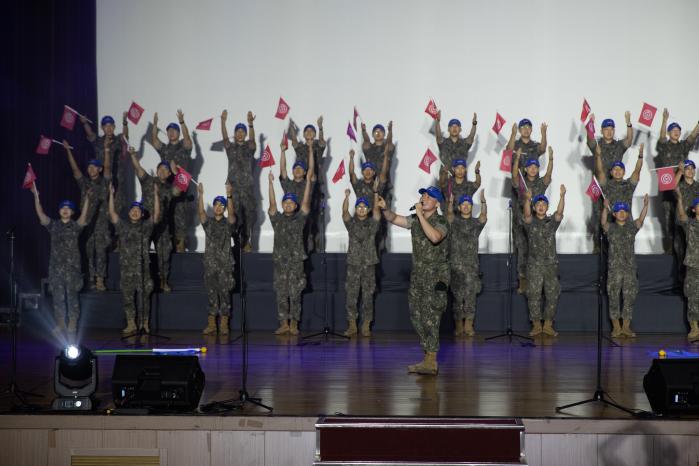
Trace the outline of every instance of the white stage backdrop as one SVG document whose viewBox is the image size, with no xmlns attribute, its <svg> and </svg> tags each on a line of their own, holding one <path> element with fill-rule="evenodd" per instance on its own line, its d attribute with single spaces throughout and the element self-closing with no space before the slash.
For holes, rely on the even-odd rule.
<svg viewBox="0 0 699 466">
<path fill-rule="evenodd" d="M 526 117 L 534 121 L 534 138 L 538 140 L 540 123 L 549 123 L 548 139 L 556 154 L 553 181 L 548 193 L 554 210 L 561 182 L 568 188 L 565 218 L 557 236 L 560 253 L 590 252 L 592 245 L 587 226 L 592 206 L 584 192 L 590 180 L 591 159 L 579 117 L 584 96 L 597 116 L 597 130 L 603 117 L 616 119 L 619 138 L 625 135 L 624 110 L 631 111 L 636 137 L 624 160 L 632 168 L 641 142 L 650 148 L 634 199 L 633 212 L 639 214 L 643 193 L 658 196 L 652 164 L 663 106 L 669 108 L 672 121 L 679 121 L 686 135 L 699 119 L 696 48 L 699 37 L 695 24 L 699 7 L 697 0 L 659 1 L 521 1 L 391 0 L 325 1 L 135 0 L 97 1 L 97 49 L 99 112 L 117 117 L 135 100 L 147 110 L 144 119 L 130 129 L 132 142 L 141 139 L 155 111 L 159 112 L 161 128 L 176 119 L 175 110 L 182 107 L 191 130 L 199 121 L 214 117 L 212 130 L 195 132 L 203 165 L 198 178 L 206 184 L 206 203 L 223 191 L 227 162 L 223 152 L 211 149 L 221 139 L 219 115 L 224 108 L 229 112 L 229 130 L 251 110 L 257 115 L 255 130 L 266 138 L 277 160 L 284 124 L 273 117 L 280 95 L 291 105 L 290 116 L 302 127 L 324 115 L 330 176 L 353 145 L 344 133 L 355 104 L 368 127 L 393 120 L 396 145 L 394 209 L 403 214 L 417 199 L 416 189 L 434 183 L 439 164 L 433 164 L 431 177 L 417 168 L 427 147 L 437 153 L 429 116 L 422 111 L 432 96 L 443 113 L 443 130 L 451 117 L 460 118 L 467 133 L 474 111 L 479 121 L 476 142 L 469 156 L 469 177 L 473 178 L 473 164 L 480 160 L 490 220 L 480 238 L 480 252 L 505 252 L 507 245 L 509 175 L 498 170 L 503 140 L 490 130 L 497 110 L 507 119 L 503 136 L 508 137 L 512 123 Z M 329 185 L 328 251 L 346 251 L 347 237 L 341 219 L 341 206 L 347 181 Z M 660 253 L 660 204 L 652 202 L 649 217 L 636 242 L 638 253 Z M 391 227 L 391 251 L 410 251 L 409 231 Z M 660 108 L 650 131 L 637 122 L 644 100 Z M 272 251 L 272 227 L 265 213 L 261 227 L 260 251 Z M 145 143 L 143 166 L 154 169 L 158 159 L 154 148 Z M 267 168 L 261 172 L 261 204 L 267 212 Z M 203 231 L 197 227 L 198 249 L 203 249 Z"/>
</svg>

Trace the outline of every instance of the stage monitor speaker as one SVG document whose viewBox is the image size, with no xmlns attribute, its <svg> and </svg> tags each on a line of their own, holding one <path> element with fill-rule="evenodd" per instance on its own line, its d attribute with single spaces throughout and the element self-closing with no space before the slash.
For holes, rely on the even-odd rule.
<svg viewBox="0 0 699 466">
<path fill-rule="evenodd" d="M 197 408 L 205 385 L 205 376 L 200 366 L 198 356 L 164 355 L 117 355 L 112 376 L 112 391 L 114 403 L 117 408 L 140 408 L 185 411 L 192 411 Z"/>
<path fill-rule="evenodd" d="M 643 387 L 653 411 L 662 415 L 699 414 L 699 359 L 684 358 L 686 359 L 654 359 L 650 368 L 643 381 Z"/>
</svg>

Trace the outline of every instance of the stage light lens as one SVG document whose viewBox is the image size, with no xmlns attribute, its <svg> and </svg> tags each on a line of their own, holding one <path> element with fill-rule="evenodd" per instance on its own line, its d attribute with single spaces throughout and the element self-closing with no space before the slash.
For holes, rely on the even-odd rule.
<svg viewBox="0 0 699 466">
<path fill-rule="evenodd" d="M 79 357 L 80 355 L 80 351 L 78 347 L 74 345 L 70 345 L 65 349 L 64 353 L 67 359 L 73 360 Z"/>
</svg>

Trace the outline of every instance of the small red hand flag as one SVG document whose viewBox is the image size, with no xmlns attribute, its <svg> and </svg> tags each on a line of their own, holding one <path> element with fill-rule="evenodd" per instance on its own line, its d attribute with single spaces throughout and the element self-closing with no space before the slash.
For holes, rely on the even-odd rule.
<svg viewBox="0 0 699 466">
<path fill-rule="evenodd" d="M 654 118 L 657 111 L 657 108 L 647 103 L 644 103 L 642 109 L 641 113 L 639 117 L 639 123 L 649 127 L 651 126 Z"/>
<path fill-rule="evenodd" d="M 436 119 L 438 115 L 438 109 L 434 100 L 430 99 L 425 109 L 425 113 L 429 114 L 433 119 Z"/>
<path fill-rule="evenodd" d="M 286 103 L 282 97 L 280 97 L 279 100 L 277 109 L 275 114 L 275 118 L 279 119 L 284 120 L 288 114 L 290 110 L 290 106 Z"/>
<path fill-rule="evenodd" d="M 657 169 L 658 189 L 660 192 L 664 191 L 673 190 L 675 186 L 675 167 L 665 167 Z"/>
<path fill-rule="evenodd" d="M 520 198 L 524 199 L 525 197 L 525 193 L 529 190 L 526 184 L 526 182 L 523 176 L 521 171 L 518 172 L 519 177 L 518 182 L 518 193 L 520 197 Z"/>
<path fill-rule="evenodd" d="M 353 118 L 353 127 L 356 132 L 357 129 L 357 119 L 359 115 L 355 105 L 354 109 Z"/>
<path fill-rule="evenodd" d="M 282 145 L 284 149 L 288 149 L 289 146 L 288 141 L 288 136 L 287 132 L 284 132 L 282 139 Z"/>
<path fill-rule="evenodd" d="M 77 113 L 71 108 L 65 105 L 64 104 L 64 109 L 60 123 L 60 127 L 61 126 L 71 131 L 74 129 L 75 123 L 77 119 Z"/>
<path fill-rule="evenodd" d="M 341 180 L 344 177 L 345 173 L 345 167 L 344 160 L 342 160 L 332 179 L 332 181 L 334 184 Z"/>
<path fill-rule="evenodd" d="M 585 125 L 588 136 L 592 139 L 594 139 L 595 133 L 594 121 L 591 118 L 586 125 Z"/>
<path fill-rule="evenodd" d="M 596 178 L 593 176 L 591 181 L 585 193 L 594 203 L 599 199 L 602 194 L 601 188 L 597 182 Z"/>
<path fill-rule="evenodd" d="M 127 113 L 127 118 L 134 124 L 138 124 L 143 114 L 144 110 L 141 106 L 136 103 L 137 102 L 132 101 L 132 103 Z"/>
<path fill-rule="evenodd" d="M 512 163 L 513 151 L 511 150 L 503 150 L 500 165 L 500 170 L 506 172 L 511 172 L 512 168 Z"/>
<path fill-rule="evenodd" d="M 45 155 L 49 153 L 50 148 L 52 144 L 52 139 L 47 137 L 43 135 L 40 135 L 40 140 L 36 149 L 36 153 L 38 154 Z"/>
<path fill-rule="evenodd" d="M 177 169 L 178 169 L 177 173 L 174 178 L 173 185 L 179 190 L 183 193 L 187 191 L 189 184 L 193 177 L 182 167 L 178 166 Z"/>
<path fill-rule="evenodd" d="M 37 178 L 32 168 L 31 164 L 28 163 L 22 187 L 25 189 L 30 189 L 33 185 Z"/>
<path fill-rule="evenodd" d="M 581 117 L 580 118 L 583 123 L 587 118 L 591 111 L 591 108 L 589 104 L 585 98 L 582 105 Z"/>
<path fill-rule="evenodd" d="M 211 129 L 213 118 L 199 122 L 195 129 L 198 130 L 207 130 L 207 131 Z"/>
<path fill-rule="evenodd" d="M 433 152 L 428 148 L 424 155 L 419 164 L 419 168 L 429 174 L 430 172 L 430 168 L 431 164 L 435 162 L 437 158 Z"/>
<path fill-rule="evenodd" d="M 261 157 L 258 163 L 259 168 L 270 167 L 275 165 L 275 160 L 268 144 L 266 146 Z"/>
<path fill-rule="evenodd" d="M 495 133 L 499 135 L 506 121 L 498 112 L 496 112 L 496 116 L 494 124 L 492 128 L 492 129 Z"/>
<path fill-rule="evenodd" d="M 353 129 L 351 124 L 348 122 L 347 130 L 346 133 L 351 140 L 355 142 L 357 142 L 356 135 Z"/>
</svg>

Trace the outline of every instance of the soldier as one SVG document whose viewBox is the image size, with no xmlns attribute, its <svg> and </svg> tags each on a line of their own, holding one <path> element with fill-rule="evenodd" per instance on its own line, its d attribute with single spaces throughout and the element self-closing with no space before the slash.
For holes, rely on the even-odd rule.
<svg viewBox="0 0 699 466">
<path fill-rule="evenodd" d="M 612 163 L 612 168 L 608 171 L 612 179 L 608 179 L 607 172 L 604 168 L 602 153 L 599 144 L 595 150 L 595 161 L 597 172 L 597 179 L 604 194 L 604 198 L 613 206 L 615 203 L 620 202 L 631 205 L 633 194 L 640 178 L 640 174 L 643 163 L 643 159 L 644 143 L 639 146 L 639 153 L 634 171 L 629 178 L 624 179 L 625 169 L 625 164 L 621 161 L 616 161 Z"/>
<path fill-rule="evenodd" d="M 458 199 L 458 207 L 459 215 L 455 215 L 454 200 L 454 193 L 450 196 L 446 211 L 446 215 L 450 226 L 449 247 L 450 285 L 454 299 L 453 307 L 455 327 L 454 336 L 466 335 L 470 337 L 475 335 L 473 324 L 475 315 L 476 296 L 481 290 L 481 281 L 479 269 L 478 246 L 478 239 L 487 221 L 487 209 L 484 191 L 480 193 L 481 210 L 478 218 L 472 217 L 473 201 L 471 195 L 464 193 Z"/>
<path fill-rule="evenodd" d="M 528 290 L 527 279 L 528 242 L 523 221 L 523 210 L 528 200 L 520 192 L 529 191 L 532 197 L 545 194 L 546 190 L 550 184 L 553 170 L 553 151 L 551 147 L 548 148 L 549 155 L 547 169 L 544 176 L 540 177 L 540 162 L 535 158 L 524 159 L 524 176 L 519 169 L 523 155 L 522 148 L 518 148 L 513 157 L 511 182 L 514 194 L 518 200 L 517 207 L 512 209 L 513 221 L 514 242 L 517 259 L 517 268 L 519 280 L 518 293 L 523 294 Z M 519 189 L 523 179 L 526 186 Z"/>
<path fill-rule="evenodd" d="M 408 372 L 429 375 L 437 375 L 438 371 L 437 355 L 439 348 L 439 328 L 442 314 L 446 309 L 449 280 L 448 247 L 448 222 L 437 210 L 439 203 L 444 201 L 441 191 L 437 187 L 432 186 L 418 190 L 422 198 L 415 205 L 415 215 L 401 216 L 388 209 L 384 200 L 380 198 L 378 202 L 387 221 L 395 225 L 411 230 L 413 253 L 413 263 L 408 297 L 409 301 L 411 321 L 418 335 L 424 354 L 423 360 L 419 363 L 408 366 Z"/>
<path fill-rule="evenodd" d="M 303 232 L 310 209 L 311 195 L 311 180 L 314 175 L 314 167 L 313 152 L 311 151 L 303 198 L 300 204 L 297 196 L 291 192 L 285 194 L 282 199 L 282 214 L 277 209 L 273 184 L 274 176 L 270 170 L 269 177 L 269 207 L 268 212 L 274 231 L 273 261 L 274 265 L 274 288 L 277 296 L 278 318 L 280 326 L 274 333 L 280 335 L 288 333 L 295 335 L 299 333 L 298 328 L 301 312 L 301 294 L 306 285 L 306 279 L 304 269 L 304 261 L 307 257 L 304 250 L 303 239 Z"/>
<path fill-rule="evenodd" d="M 541 123 L 541 142 L 537 142 L 531 139 L 532 127 L 532 121 L 527 118 L 520 120 L 518 124 L 513 124 L 511 134 L 506 149 L 515 152 L 521 149 L 522 166 L 526 166 L 526 161 L 531 160 L 538 160 L 541 155 L 545 153 L 547 146 L 547 123 Z M 516 138 L 519 131 L 520 137 Z"/>
<path fill-rule="evenodd" d="M 587 131 L 587 144 L 592 153 L 596 154 L 598 148 L 601 155 L 603 167 L 606 173 L 613 169 L 612 165 L 616 162 L 621 162 L 626 151 L 632 145 L 633 139 L 633 131 L 630 118 L 630 112 L 625 112 L 625 118 L 627 130 L 625 139 L 621 140 L 615 139 L 615 123 L 613 119 L 604 119 L 601 126 L 601 130 L 602 136 L 596 141 L 593 133 Z M 603 200 L 601 197 L 597 202 L 593 202 L 592 219 L 593 233 L 593 254 L 599 253 L 599 215 L 603 208 Z M 590 114 L 590 121 L 595 122 L 595 114 Z M 592 171 L 597 172 L 596 161 Z"/>
<path fill-rule="evenodd" d="M 467 173 L 467 165 L 466 160 L 457 158 L 452 160 L 452 168 L 450 173 L 440 171 L 440 187 L 443 193 L 447 193 L 455 199 L 459 199 L 464 195 L 472 197 L 481 185 L 480 165 L 480 161 L 476 163 L 475 170 L 475 182 L 468 181 L 466 177 Z M 453 206 L 456 213 L 460 210 L 460 206 Z M 445 204 L 442 207 L 443 212 L 448 213 Z M 453 171 L 453 176 L 450 175 Z"/>
<path fill-rule="evenodd" d="M 145 212 L 154 212 L 153 200 L 154 196 L 154 188 L 157 184 L 160 207 L 160 220 L 153 228 L 152 241 L 155 247 L 158 264 L 158 272 L 160 280 L 160 288 L 164 293 L 168 293 L 172 290 L 168 281 L 171 261 L 173 220 L 175 205 L 174 199 L 182 195 L 181 191 L 173 187 L 172 180 L 172 174 L 177 171 L 177 164 L 173 161 L 168 162 L 162 161 L 157 165 L 156 176 L 149 175 L 141 166 L 134 148 L 130 147 L 129 152 L 133 166 L 140 183 Z"/>
<path fill-rule="evenodd" d="M 159 192 L 158 184 L 153 183 L 153 212 L 150 218 L 144 220 L 144 205 L 140 202 L 133 202 L 128 212 L 128 220 L 122 220 L 116 212 L 114 204 L 114 188 L 110 186 L 109 211 L 110 219 L 120 239 L 120 281 L 124 303 L 124 309 L 127 322 L 127 326 L 122 330 L 122 335 L 129 335 L 136 331 L 136 309 L 141 311 L 140 321 L 142 330 L 149 334 L 150 297 L 153 290 L 153 284 L 150 274 L 149 245 L 154 226 L 159 222 L 160 211 Z M 139 296 L 140 306 L 136 306 L 135 295 Z"/>
<path fill-rule="evenodd" d="M 287 165 L 286 154 L 287 146 L 283 143 L 281 143 L 280 170 L 279 180 L 283 190 L 284 194 L 291 192 L 295 194 L 298 198 L 302 198 L 306 183 L 306 174 L 308 170 L 307 164 L 304 160 L 296 159 L 292 167 L 292 178 L 290 179 L 287 174 Z M 316 183 L 316 176 L 313 176 L 312 183 Z M 313 149 L 313 145 L 307 146 L 311 152 Z"/>
<path fill-rule="evenodd" d="M 683 198 L 678 187 L 676 188 L 677 198 L 677 208 L 679 223 L 684 230 L 687 241 L 687 248 L 683 263 L 686 267 L 686 273 L 684 283 L 684 293 L 687 298 L 687 319 L 689 322 L 691 331 L 688 334 L 688 340 L 693 341 L 699 339 L 699 223 L 697 220 L 697 213 L 699 209 L 699 196 L 691 201 L 691 209 L 695 215 L 691 218 L 688 217 Z"/>
<path fill-rule="evenodd" d="M 234 141 L 230 143 L 226 127 L 227 110 L 223 110 L 221 117 L 221 127 L 224 145 L 228 160 L 228 179 L 236 193 L 234 210 L 240 217 L 239 227 L 243 229 L 245 238 L 243 248 L 244 252 L 252 252 L 252 234 L 257 218 L 257 202 L 254 192 L 253 171 L 254 155 L 256 150 L 255 133 L 253 124 L 255 117 L 251 111 L 247 111 L 247 126 L 242 123 L 236 124 L 234 131 Z"/>
<path fill-rule="evenodd" d="M 198 192 L 198 208 L 200 221 L 205 232 L 206 238 L 204 257 L 205 279 L 209 304 L 208 323 L 202 334 L 207 335 L 216 333 L 216 317 L 220 312 L 219 334 L 224 336 L 229 334 L 229 319 L 231 311 L 231 292 L 235 285 L 234 270 L 235 262 L 231 247 L 231 237 L 234 232 L 236 217 L 234 212 L 233 189 L 231 183 L 226 182 L 226 197 L 220 196 L 215 197 L 213 203 L 213 218 L 207 215 L 204 206 L 204 188 L 202 182 L 197 186 Z M 227 210 L 228 216 L 223 214 Z"/>
<path fill-rule="evenodd" d="M 683 163 L 679 165 L 675 175 L 676 188 L 675 189 L 675 196 L 682 199 L 682 204 L 688 212 L 691 207 L 693 200 L 699 197 L 699 183 L 695 182 L 696 166 L 692 160 L 687 159 Z M 685 257 L 686 245 L 686 239 L 684 235 L 684 230 L 681 228 L 677 230 L 673 240 L 674 248 L 677 255 L 678 263 L 683 263 Z M 677 216 L 679 217 L 679 211 Z"/>
<path fill-rule="evenodd" d="M 68 332 L 72 334 L 76 333 L 80 310 L 78 293 L 83 287 L 78 239 L 80 233 L 87 223 L 87 217 L 92 195 L 89 191 L 85 193 L 81 214 L 77 221 L 71 220 L 77 208 L 71 200 L 64 200 L 59 205 L 59 220 L 51 219 L 45 214 L 40 201 L 38 190 L 35 183 L 31 189 L 34 196 L 34 202 L 36 213 L 41 225 L 48 229 L 51 239 L 51 248 L 49 262 L 49 285 L 53 300 L 54 316 L 56 323 L 54 331 L 58 333 L 65 330 L 66 304 L 68 317 Z"/>
<path fill-rule="evenodd" d="M 90 210 L 87 214 L 87 225 L 84 231 L 86 236 L 85 251 L 88 261 L 88 279 L 91 288 L 101 291 L 106 291 L 104 280 L 107 270 L 107 250 L 111 242 L 107 209 L 109 186 L 111 179 L 111 149 L 105 137 L 103 151 L 103 160 L 95 159 L 88 161 L 87 176 L 83 176 L 73 156 L 70 146 L 67 141 L 63 139 L 63 145 L 66 151 L 73 175 L 81 191 L 81 196 L 84 202 L 86 194 L 91 191 L 92 200 Z"/>
<path fill-rule="evenodd" d="M 474 142 L 475 138 L 477 123 L 477 114 L 473 113 L 472 126 L 469 134 L 465 139 L 460 136 L 462 129 L 460 120 L 454 118 L 449 121 L 448 126 L 448 137 L 444 138 L 442 134 L 440 126 L 441 116 L 441 109 L 437 114 L 435 121 L 435 135 L 437 144 L 439 148 L 439 157 L 442 164 L 440 171 L 440 179 L 447 177 L 447 172 L 452 165 L 452 162 L 457 159 L 467 160 L 468 153 Z"/>
<path fill-rule="evenodd" d="M 154 115 L 151 137 L 151 142 L 163 161 L 168 162 L 173 161 L 179 166 L 186 170 L 189 162 L 193 146 L 189 131 L 185 123 L 183 112 L 178 109 L 177 114 L 179 125 L 173 122 L 167 125 L 166 129 L 168 140 L 167 144 L 163 144 L 159 139 L 158 134 L 158 116 L 157 111 Z M 185 252 L 185 242 L 187 223 L 186 215 L 187 217 L 186 196 L 182 196 L 176 200 L 174 210 L 174 226 L 175 246 L 176 252 L 180 253 Z M 180 139 L 180 128 L 182 132 L 183 139 Z"/>
<path fill-rule="evenodd" d="M 560 185 L 560 201 L 553 216 L 547 215 L 549 201 L 545 195 L 539 194 L 532 198 L 532 191 L 527 191 L 525 197 L 523 220 L 528 241 L 528 248 L 527 277 L 528 281 L 527 296 L 530 318 L 532 325 L 530 336 L 536 336 L 542 333 L 551 336 L 558 335 L 553 327 L 553 323 L 560 293 L 560 285 L 558 277 L 558 262 L 556 250 L 556 232 L 563 218 L 566 190 L 565 185 Z M 544 324 L 543 329 L 541 324 L 542 316 L 541 304 L 542 289 L 546 300 L 543 316 Z M 532 216 L 532 205 L 534 212 Z"/>
<path fill-rule="evenodd" d="M 376 235 L 379 229 L 381 214 L 378 201 L 379 195 L 377 191 L 373 191 L 373 210 L 372 203 L 365 197 L 358 197 L 355 203 L 355 215 L 351 216 L 349 212 L 349 202 L 350 190 L 346 188 L 343 206 L 343 221 L 348 232 L 349 242 L 347 253 L 347 263 L 345 288 L 347 300 L 346 304 L 348 327 L 344 335 L 350 337 L 357 334 L 357 302 L 361 291 L 362 298 L 362 325 L 361 330 L 362 336 L 367 337 L 371 336 L 371 326 L 374 311 L 373 302 L 376 285 L 376 266 L 379 262 L 375 244 Z M 370 208 L 373 213 L 369 217 Z"/>
<path fill-rule="evenodd" d="M 354 161 L 355 153 L 354 149 L 349 151 L 350 159 L 348 170 L 352 187 L 357 198 L 373 199 L 373 193 L 377 191 L 380 196 L 384 196 L 387 182 L 389 151 L 389 147 L 386 143 L 384 146 L 384 154 L 380 173 L 377 178 L 377 166 L 371 161 L 367 161 L 361 164 L 362 179 L 358 179 L 355 172 L 355 163 Z"/>
<path fill-rule="evenodd" d="M 666 107 L 663 112 L 660 135 L 656 145 L 657 159 L 656 168 L 667 167 L 675 167 L 682 168 L 683 163 L 694 146 L 699 132 L 699 122 L 685 140 L 680 140 L 682 130 L 679 124 L 675 122 L 668 124 L 669 113 Z M 675 223 L 677 216 L 675 209 L 675 202 L 674 193 L 670 191 L 662 192 L 663 218 L 662 224 L 663 230 L 663 245 L 665 254 L 671 254 L 674 245 L 675 252 L 678 256 L 678 262 L 682 262 L 683 257 L 678 254 L 683 251 L 684 246 L 676 247 L 681 241 L 675 241 L 675 236 L 681 230 L 675 228 Z M 694 198 L 683 203 L 686 207 Z"/>
<path fill-rule="evenodd" d="M 392 121 L 388 122 L 388 134 L 383 125 L 377 124 L 373 127 L 372 132 L 374 139 L 373 143 L 367 131 L 365 123 L 361 123 L 362 135 L 362 148 L 365 162 L 370 162 L 376 167 L 383 166 L 384 159 L 388 157 L 388 165 L 386 169 L 387 177 L 390 170 L 390 163 L 395 153 L 395 146 L 393 143 Z"/>
<path fill-rule="evenodd" d="M 601 228 L 605 233 L 609 244 L 607 288 L 609 303 L 609 312 L 613 327 L 611 337 L 635 337 L 636 335 L 631 328 L 633 308 L 638 291 L 638 283 L 634 248 L 635 236 L 642 226 L 648 210 L 648 193 L 643 198 L 643 208 L 638 219 L 632 222 L 630 203 L 615 201 L 612 205 L 609 199 L 604 200 L 605 210 L 601 216 Z M 611 211 L 615 221 L 609 224 L 606 211 Z M 623 299 L 623 309 L 620 314 L 620 308 L 619 297 L 621 292 Z M 621 316 L 624 327 L 620 327 L 619 320 Z"/>
</svg>

